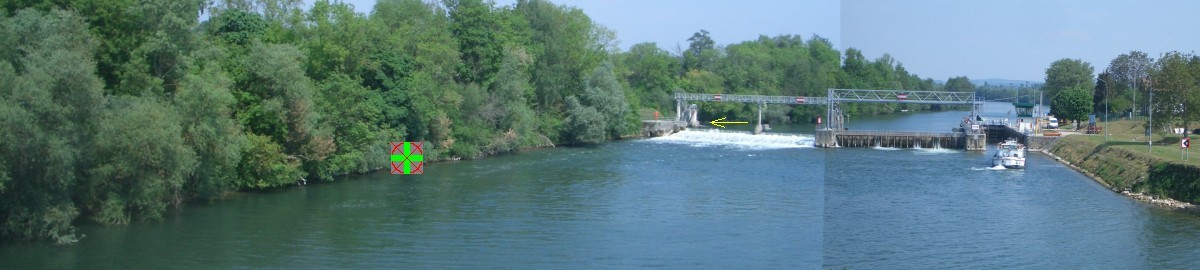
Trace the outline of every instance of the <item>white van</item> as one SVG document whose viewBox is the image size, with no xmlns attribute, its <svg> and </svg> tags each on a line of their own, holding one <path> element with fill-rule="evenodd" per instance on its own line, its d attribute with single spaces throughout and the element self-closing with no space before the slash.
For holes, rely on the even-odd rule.
<svg viewBox="0 0 1200 270">
<path fill-rule="evenodd" d="M 1049 116 L 1047 120 L 1046 128 L 1053 129 L 1055 129 L 1059 127 L 1059 124 L 1058 119 L 1052 116 Z"/>
</svg>

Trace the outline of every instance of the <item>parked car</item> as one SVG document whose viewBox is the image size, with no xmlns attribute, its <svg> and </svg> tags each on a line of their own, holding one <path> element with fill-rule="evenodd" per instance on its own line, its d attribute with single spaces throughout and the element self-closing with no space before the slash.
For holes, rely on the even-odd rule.
<svg viewBox="0 0 1200 270">
<path fill-rule="evenodd" d="M 1058 118 L 1057 120 L 1056 118 L 1051 116 L 1052 117 L 1048 117 L 1045 127 L 1045 128 L 1054 129 L 1058 128 L 1059 126 Z"/>
</svg>

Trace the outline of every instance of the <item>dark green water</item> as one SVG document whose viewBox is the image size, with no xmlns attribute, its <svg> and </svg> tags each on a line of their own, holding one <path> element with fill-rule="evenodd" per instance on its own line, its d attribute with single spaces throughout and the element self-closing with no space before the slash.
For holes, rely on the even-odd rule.
<svg viewBox="0 0 1200 270">
<path fill-rule="evenodd" d="M 474 161 L 428 164 L 424 176 L 372 174 L 334 183 L 295 188 L 267 194 L 242 195 L 210 204 L 187 205 L 163 222 L 116 226 L 82 225 L 86 238 L 72 247 L 22 243 L 0 244 L 0 269 L 82 268 L 97 269 L 353 268 L 486 269 L 640 268 L 795 269 L 1061 268 L 1114 269 L 1200 268 L 1200 216 L 1155 209 L 1120 196 L 1044 156 L 1032 153 L 1026 170 L 989 170 L 988 153 L 930 149 L 812 149 L 810 131 L 777 127 L 777 131 L 802 133 L 797 135 L 754 136 L 732 132 L 691 131 L 664 138 L 616 142 L 592 148 L 555 148 Z M 850 129 L 948 131 L 966 112 L 936 112 L 849 119 Z M 1003 107 L 993 105 L 988 113 L 1003 116 Z"/>
<path fill-rule="evenodd" d="M 805 137 L 777 136 L 773 145 L 750 135 L 694 133 L 698 142 L 654 140 L 623 141 L 592 148 L 557 148 L 467 162 L 429 164 L 423 176 L 376 174 L 332 184 L 302 187 L 269 194 L 241 196 L 209 205 L 190 205 L 165 222 L 124 226 L 84 226 L 85 238 L 73 247 L 59 247 L 36 244 L 5 245 L 0 251 L 0 268 L 22 269 L 43 268 L 151 269 L 167 267 L 189 269 L 254 268 L 492 268 L 527 269 L 668 267 L 679 268 L 817 268 L 821 264 L 823 150 L 798 147 Z M 739 144 L 723 144 L 712 137 L 748 140 Z"/>
</svg>

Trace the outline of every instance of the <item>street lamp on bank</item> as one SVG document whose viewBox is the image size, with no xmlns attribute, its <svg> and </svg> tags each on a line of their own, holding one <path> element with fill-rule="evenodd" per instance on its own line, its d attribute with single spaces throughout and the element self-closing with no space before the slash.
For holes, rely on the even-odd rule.
<svg viewBox="0 0 1200 270">
<path fill-rule="evenodd" d="M 1147 82 L 1144 82 L 1148 89 L 1149 95 L 1148 109 L 1149 113 L 1149 126 L 1147 130 L 1148 152 L 1150 154 L 1152 154 L 1152 148 L 1153 144 L 1152 140 L 1153 128 L 1153 87 L 1152 80 L 1147 80 Z"/>
<path fill-rule="evenodd" d="M 1107 127 L 1109 120 L 1108 116 L 1109 112 L 1109 96 L 1110 86 L 1108 82 L 1101 76 L 1097 76 L 1098 80 L 1104 83 L 1104 91 L 1105 111 L 1104 109 L 1105 116 L 1104 121 L 1105 121 L 1103 130 L 1102 131 L 1104 134 L 1105 142 L 1108 142 L 1108 137 L 1109 131 Z M 1103 74 L 1108 75 L 1109 69 L 1108 71 L 1107 67 Z"/>
</svg>

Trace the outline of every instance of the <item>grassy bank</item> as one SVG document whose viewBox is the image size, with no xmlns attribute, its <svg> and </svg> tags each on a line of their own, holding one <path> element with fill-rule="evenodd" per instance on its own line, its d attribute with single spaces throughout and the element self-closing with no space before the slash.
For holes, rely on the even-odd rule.
<svg viewBox="0 0 1200 270">
<path fill-rule="evenodd" d="M 1109 124 L 1112 133 L 1106 142 L 1103 135 L 1078 135 L 1068 136 L 1060 140 L 1048 151 L 1090 174 L 1099 181 L 1115 191 L 1128 191 L 1149 194 L 1158 197 L 1173 199 L 1194 204 L 1200 203 L 1200 157 L 1186 162 L 1180 159 L 1178 146 L 1170 142 L 1172 138 L 1155 136 L 1153 154 L 1149 152 L 1144 136 L 1139 137 L 1123 131 L 1122 126 L 1134 126 L 1135 123 L 1115 122 Z M 1178 142 L 1177 136 L 1173 141 Z"/>
</svg>

